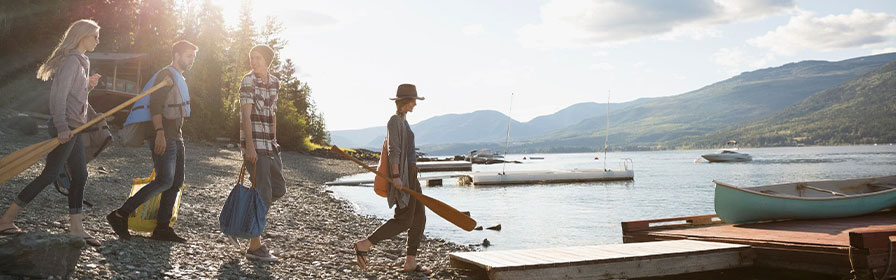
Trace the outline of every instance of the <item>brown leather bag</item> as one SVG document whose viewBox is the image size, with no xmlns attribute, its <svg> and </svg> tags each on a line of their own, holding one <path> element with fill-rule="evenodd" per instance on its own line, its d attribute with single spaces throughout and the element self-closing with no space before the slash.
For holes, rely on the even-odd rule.
<svg viewBox="0 0 896 280">
<path fill-rule="evenodd" d="M 377 173 L 385 175 L 390 176 L 388 155 L 387 140 L 384 139 L 384 141 L 380 159 L 377 168 Z M 374 190 L 376 194 L 382 197 L 388 197 L 388 181 L 384 178 L 380 176 L 375 176 L 374 186 Z"/>
</svg>

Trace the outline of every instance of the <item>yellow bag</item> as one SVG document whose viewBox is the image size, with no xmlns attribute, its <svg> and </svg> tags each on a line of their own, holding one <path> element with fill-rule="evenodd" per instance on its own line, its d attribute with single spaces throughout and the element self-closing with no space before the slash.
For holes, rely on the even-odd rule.
<svg viewBox="0 0 896 280">
<path fill-rule="evenodd" d="M 157 215 L 161 197 L 161 193 L 151 199 L 143 203 L 134 211 L 130 215 L 128 219 L 128 228 L 135 231 L 144 232 L 152 232 L 155 228 L 157 224 Z M 129 198 L 136 194 L 140 189 L 155 179 L 155 173 L 154 169 L 150 177 L 133 179 L 132 188 L 129 195 Z M 177 219 L 181 195 L 186 186 L 185 183 L 178 192 L 172 212 L 172 218 L 169 226 L 172 226 Z"/>
</svg>

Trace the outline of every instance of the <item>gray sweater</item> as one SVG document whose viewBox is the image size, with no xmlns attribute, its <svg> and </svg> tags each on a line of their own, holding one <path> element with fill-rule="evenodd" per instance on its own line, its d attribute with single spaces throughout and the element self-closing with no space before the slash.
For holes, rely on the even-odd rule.
<svg viewBox="0 0 896 280">
<path fill-rule="evenodd" d="M 65 56 L 62 63 L 57 70 L 54 75 L 51 88 L 49 102 L 49 110 L 52 117 L 53 123 L 58 133 L 62 134 L 70 131 L 70 127 L 79 127 L 88 121 L 89 112 L 91 117 L 95 114 L 88 104 L 88 98 L 89 86 L 87 73 L 89 73 L 90 62 L 86 56 L 77 50 L 70 50 Z"/>
<path fill-rule="evenodd" d="M 414 135 L 407 121 L 398 115 L 393 115 L 390 119 L 387 125 L 387 133 L 388 151 L 390 163 L 389 162 L 390 169 L 396 162 L 399 166 L 399 173 L 402 181 L 406 187 L 411 188 L 410 180 L 416 180 L 416 178 L 409 178 L 409 168 L 416 168 L 416 156 Z M 394 188 L 390 184 L 387 198 L 390 209 L 394 205 L 398 205 L 398 208 L 403 208 L 407 206 L 411 195 Z"/>
</svg>

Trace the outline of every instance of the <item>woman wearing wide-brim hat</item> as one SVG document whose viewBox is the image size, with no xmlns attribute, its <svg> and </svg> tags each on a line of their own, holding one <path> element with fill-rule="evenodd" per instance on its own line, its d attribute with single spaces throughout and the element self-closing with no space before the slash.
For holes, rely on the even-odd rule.
<svg viewBox="0 0 896 280">
<path fill-rule="evenodd" d="M 427 268 L 417 264 L 416 255 L 423 235 L 426 219 L 424 205 L 399 188 L 407 188 L 422 193 L 420 185 L 417 179 L 416 158 L 414 135 L 406 119 L 407 112 L 412 112 L 418 100 L 425 100 L 418 95 L 414 84 L 400 84 L 397 89 L 396 96 L 389 100 L 394 100 L 397 109 L 395 114 L 388 120 L 386 138 L 389 162 L 388 167 L 389 174 L 392 178 L 394 184 L 389 184 L 387 200 L 390 208 L 396 205 L 394 217 L 381 226 L 365 239 L 357 242 L 353 246 L 356 252 L 356 259 L 360 268 L 365 269 L 369 260 L 368 252 L 372 246 L 380 241 L 391 238 L 407 230 L 408 234 L 406 258 L 403 269 L 407 271 L 421 272 L 428 275 L 432 272 Z"/>
</svg>

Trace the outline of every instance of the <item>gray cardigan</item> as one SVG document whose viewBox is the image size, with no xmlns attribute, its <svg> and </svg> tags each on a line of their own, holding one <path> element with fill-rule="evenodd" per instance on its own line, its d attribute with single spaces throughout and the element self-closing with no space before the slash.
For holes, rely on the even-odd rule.
<svg viewBox="0 0 896 280">
<path fill-rule="evenodd" d="M 50 92 L 49 105 L 49 110 L 56 130 L 60 134 L 70 131 L 70 127 L 77 127 L 84 124 L 95 114 L 88 104 L 88 93 L 90 89 L 87 75 L 90 65 L 88 58 L 77 50 L 70 50 L 63 58 L 62 63 L 56 71 L 54 75 Z"/>
<path fill-rule="evenodd" d="M 416 180 L 416 178 L 409 178 L 409 167 L 416 168 L 416 156 L 414 135 L 407 121 L 397 114 L 391 117 L 387 125 L 387 136 L 389 160 L 389 168 L 397 163 L 399 167 L 400 178 L 407 188 L 411 188 L 411 184 L 409 183 L 409 179 Z M 399 209 L 407 206 L 411 195 L 394 188 L 389 184 L 387 201 L 390 208 L 397 204 Z"/>
</svg>

